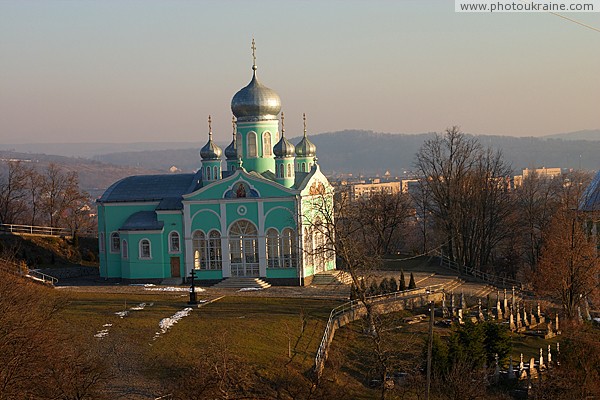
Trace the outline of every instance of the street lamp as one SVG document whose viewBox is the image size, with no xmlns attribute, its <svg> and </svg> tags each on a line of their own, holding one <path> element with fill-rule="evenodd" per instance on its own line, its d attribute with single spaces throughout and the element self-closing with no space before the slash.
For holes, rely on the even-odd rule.
<svg viewBox="0 0 600 400">
<path fill-rule="evenodd" d="M 194 280 L 195 276 L 195 271 L 196 270 L 192 269 L 190 274 L 191 280 L 191 285 L 189 295 L 190 293 L 190 299 L 188 303 L 189 305 L 193 305 L 198 304 L 196 296 Z"/>
</svg>

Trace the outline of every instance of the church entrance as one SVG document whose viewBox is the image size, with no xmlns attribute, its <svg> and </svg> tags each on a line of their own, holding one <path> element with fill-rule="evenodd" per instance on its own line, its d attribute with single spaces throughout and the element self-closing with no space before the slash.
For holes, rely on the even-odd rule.
<svg viewBox="0 0 600 400">
<path fill-rule="evenodd" d="M 259 277 L 258 234 L 256 227 L 249 221 L 243 219 L 232 224 L 229 231 L 229 243 L 231 262 L 231 277 Z"/>
<path fill-rule="evenodd" d="M 180 277 L 180 258 L 178 257 L 171 257 L 170 259 L 171 273 L 171 277 Z"/>
</svg>

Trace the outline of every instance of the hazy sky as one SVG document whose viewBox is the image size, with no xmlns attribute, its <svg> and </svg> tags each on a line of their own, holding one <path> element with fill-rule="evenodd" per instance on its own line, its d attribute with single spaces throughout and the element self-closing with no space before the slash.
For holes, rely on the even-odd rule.
<svg viewBox="0 0 600 400">
<path fill-rule="evenodd" d="M 454 0 L 324 1 L 105 1 L 4 1 L 0 1 L 0 143 L 50 142 L 206 141 L 208 113 L 213 115 L 213 131 L 218 141 L 227 141 L 231 133 L 230 99 L 251 80 L 251 37 L 256 39 L 259 80 L 279 93 L 286 116 L 287 136 L 302 134 L 302 112 L 307 112 L 309 134 L 353 128 L 396 133 L 417 133 L 443 130 L 446 126 L 459 125 L 468 133 L 532 136 L 600 127 L 600 33 L 546 13 L 483 14 L 454 13 Z M 567 16 L 600 28 L 600 12 Z"/>
</svg>

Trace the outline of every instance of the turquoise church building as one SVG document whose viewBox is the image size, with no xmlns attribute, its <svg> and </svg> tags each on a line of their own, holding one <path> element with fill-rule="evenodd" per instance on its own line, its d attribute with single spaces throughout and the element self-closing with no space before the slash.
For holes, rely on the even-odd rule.
<svg viewBox="0 0 600 400">
<path fill-rule="evenodd" d="M 243 277 L 261 278 L 274 285 L 305 285 L 310 283 L 314 274 L 335 268 L 335 258 L 328 231 L 333 216 L 323 212 L 332 209 L 333 190 L 317 162 L 315 145 L 307 138 L 304 116 L 304 136 L 295 146 L 285 137 L 284 120 L 280 99 L 276 92 L 259 82 L 253 61 L 251 82 L 235 94 L 231 102 L 233 129 L 232 141 L 224 151 L 213 142 L 210 116 L 208 141 L 200 151 L 199 168 L 196 173 L 132 176 L 123 179 L 110 186 L 97 202 L 100 270 L 100 276 L 135 282 L 158 282 L 168 278 L 186 278 L 194 269 L 196 279 L 205 284 L 212 284 L 228 278 Z"/>
</svg>

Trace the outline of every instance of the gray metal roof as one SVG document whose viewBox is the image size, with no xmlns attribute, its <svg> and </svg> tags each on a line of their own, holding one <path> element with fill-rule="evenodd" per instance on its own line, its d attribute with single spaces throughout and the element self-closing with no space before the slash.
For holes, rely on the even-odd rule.
<svg viewBox="0 0 600 400">
<path fill-rule="evenodd" d="M 162 230 L 164 226 L 164 221 L 157 221 L 157 214 L 153 211 L 141 211 L 133 214 L 128 218 L 119 230 L 124 231 L 134 231 L 157 230 Z"/>
<path fill-rule="evenodd" d="M 198 185 L 197 179 L 195 174 L 172 174 L 168 175 L 149 175 L 131 176 L 123 179 L 115 183 L 109 187 L 98 201 L 99 203 L 121 202 L 144 201 L 160 201 L 167 198 L 180 198 L 183 194 L 187 193 Z"/>
<path fill-rule="evenodd" d="M 588 186 L 585 191 L 580 201 L 579 209 L 582 211 L 600 211 L 600 170 L 595 176 L 592 181 Z"/>
</svg>

